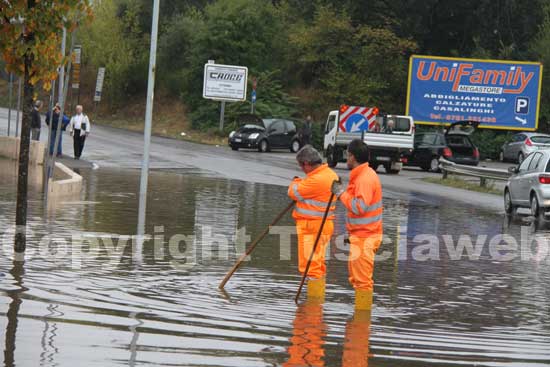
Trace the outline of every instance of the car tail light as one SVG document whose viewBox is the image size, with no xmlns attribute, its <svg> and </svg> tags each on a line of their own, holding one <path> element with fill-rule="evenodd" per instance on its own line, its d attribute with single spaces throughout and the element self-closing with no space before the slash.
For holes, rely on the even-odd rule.
<svg viewBox="0 0 550 367">
<path fill-rule="evenodd" d="M 545 175 L 541 175 L 540 177 L 539 175 L 539 182 L 542 184 L 550 184 L 550 176 Z"/>
<path fill-rule="evenodd" d="M 474 148 L 473 153 L 474 158 L 478 158 L 479 160 L 480 154 L 478 148 Z"/>
<path fill-rule="evenodd" d="M 525 140 L 525 144 L 528 146 L 533 146 L 533 145 L 532 141 L 528 138 Z"/>
<path fill-rule="evenodd" d="M 401 161 L 403 164 L 407 164 L 408 163 L 408 159 L 407 157 L 403 157 L 402 156 Z"/>
<path fill-rule="evenodd" d="M 450 148 L 446 147 L 443 150 L 443 154 L 442 154 L 444 158 L 448 158 L 452 157 L 452 152 Z"/>
</svg>

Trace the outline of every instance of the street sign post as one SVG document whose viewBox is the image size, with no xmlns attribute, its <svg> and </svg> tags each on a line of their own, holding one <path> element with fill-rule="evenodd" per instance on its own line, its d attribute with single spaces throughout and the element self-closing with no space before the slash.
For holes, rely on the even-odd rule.
<svg viewBox="0 0 550 367">
<path fill-rule="evenodd" d="M 105 67 L 100 67 L 98 70 L 96 85 L 94 96 L 94 102 L 99 102 L 101 101 L 102 91 L 105 73 Z"/>
<path fill-rule="evenodd" d="M 80 76 L 81 56 L 81 52 L 82 50 L 80 45 L 76 46 L 73 52 L 72 81 L 72 88 L 75 89 L 79 89 L 80 81 Z"/>
<path fill-rule="evenodd" d="M 254 114 L 255 114 L 255 106 L 257 98 L 257 92 L 256 94 L 257 84 L 257 78 L 255 77 L 253 78 L 252 87 L 253 89 L 251 95 L 251 113 Z"/>
</svg>

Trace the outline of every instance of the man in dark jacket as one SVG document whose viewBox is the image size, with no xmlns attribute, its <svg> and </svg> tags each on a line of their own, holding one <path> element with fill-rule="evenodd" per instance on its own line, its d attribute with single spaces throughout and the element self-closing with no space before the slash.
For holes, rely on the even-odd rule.
<svg viewBox="0 0 550 367">
<path fill-rule="evenodd" d="M 312 124 L 311 117 L 312 116 L 308 115 L 304 124 L 301 131 L 301 140 L 302 146 L 309 145 L 311 144 L 312 136 Z"/>
<path fill-rule="evenodd" d="M 42 102 L 38 100 L 34 103 L 33 109 L 31 113 L 31 139 L 33 140 L 40 141 L 41 121 L 40 112 L 39 112 L 42 106 Z"/>
<path fill-rule="evenodd" d="M 50 140 L 49 154 L 53 155 L 55 144 L 55 137 L 59 128 L 59 141 L 57 151 L 57 156 L 61 158 L 62 152 L 62 140 L 63 132 L 68 124 L 70 119 L 64 115 L 60 125 L 59 123 L 60 109 L 60 105 L 56 104 L 53 111 L 53 116 L 50 111 L 46 115 L 46 123 L 49 127 L 51 121 L 52 124 L 52 128 L 51 130 L 52 136 Z"/>
</svg>

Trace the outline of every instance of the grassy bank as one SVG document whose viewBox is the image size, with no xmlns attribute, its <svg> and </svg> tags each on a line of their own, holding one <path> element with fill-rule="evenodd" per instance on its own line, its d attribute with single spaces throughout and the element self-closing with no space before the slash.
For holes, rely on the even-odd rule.
<svg viewBox="0 0 550 367">
<path fill-rule="evenodd" d="M 206 132 L 194 130 L 190 128 L 190 123 L 186 118 L 185 108 L 181 104 L 175 103 L 162 104 L 160 103 L 155 103 L 153 115 L 153 119 L 152 134 L 154 135 L 212 145 L 222 145 L 227 144 L 227 137 L 215 131 Z M 145 108 L 141 106 L 129 106 L 114 113 L 106 115 L 102 113 L 94 117 L 93 120 L 96 124 L 114 127 L 134 131 L 143 132 L 144 128 Z"/>
<path fill-rule="evenodd" d="M 498 195 L 502 194 L 501 190 L 494 187 L 490 182 L 484 187 L 480 186 L 478 182 L 472 182 L 451 176 L 446 179 L 443 179 L 439 177 L 428 177 L 422 178 L 422 181 L 430 183 L 438 184 L 450 187 L 468 190 L 483 193 Z"/>
</svg>

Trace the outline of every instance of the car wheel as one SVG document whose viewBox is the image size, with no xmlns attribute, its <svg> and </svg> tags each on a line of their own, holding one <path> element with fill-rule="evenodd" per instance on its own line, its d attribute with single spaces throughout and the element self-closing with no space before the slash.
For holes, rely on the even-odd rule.
<svg viewBox="0 0 550 367">
<path fill-rule="evenodd" d="M 538 200 L 536 194 L 532 193 L 534 194 L 531 194 L 531 215 L 535 217 L 536 218 L 538 218 L 540 213 L 540 209 Z"/>
<path fill-rule="evenodd" d="M 502 151 L 500 151 L 499 156 L 499 160 L 500 162 L 504 162 L 505 161 L 504 158 L 504 152 Z"/>
<path fill-rule="evenodd" d="M 259 152 L 260 152 L 264 153 L 269 151 L 269 145 L 266 139 L 264 139 L 260 141 L 258 148 Z"/>
<path fill-rule="evenodd" d="M 430 166 L 429 170 L 433 172 L 439 172 L 440 170 L 439 165 L 439 161 L 438 157 L 432 157 L 431 161 L 430 162 Z"/>
<path fill-rule="evenodd" d="M 326 158 L 327 156 L 327 163 L 330 168 L 332 168 L 336 167 L 337 163 L 338 163 L 335 156 L 334 148 L 330 146 L 327 149 Z"/>
<path fill-rule="evenodd" d="M 231 149 L 234 151 L 238 151 L 239 148 L 236 146 L 231 146 Z"/>
<path fill-rule="evenodd" d="M 300 150 L 300 142 L 297 140 L 293 140 L 295 141 L 292 141 L 290 149 L 291 152 L 296 153 Z"/>
<path fill-rule="evenodd" d="M 518 164 L 521 164 L 523 162 L 524 158 L 523 152 L 522 154 L 521 151 L 518 155 Z"/>
<path fill-rule="evenodd" d="M 400 170 L 391 169 L 391 162 L 387 162 L 389 163 L 384 163 L 384 167 L 387 174 L 398 174 Z"/>
<path fill-rule="evenodd" d="M 512 202 L 511 195 L 508 189 L 506 189 L 504 195 L 504 204 L 505 212 L 510 215 L 513 215 L 515 211 L 516 207 L 514 206 Z"/>
</svg>

